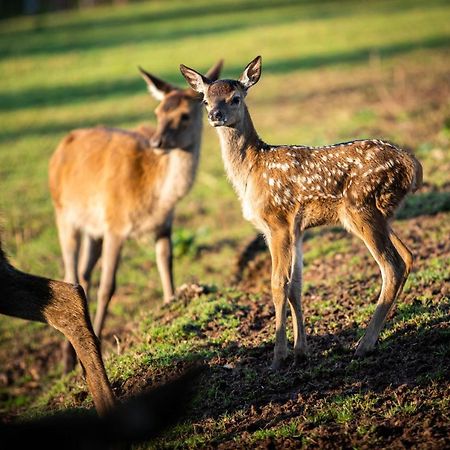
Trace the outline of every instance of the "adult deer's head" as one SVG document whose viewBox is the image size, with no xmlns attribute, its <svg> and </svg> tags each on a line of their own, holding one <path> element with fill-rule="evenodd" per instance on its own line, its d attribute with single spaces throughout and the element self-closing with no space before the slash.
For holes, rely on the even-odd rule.
<svg viewBox="0 0 450 450">
<path fill-rule="evenodd" d="M 236 126 L 242 120 L 245 109 L 244 99 L 249 88 L 258 82 L 261 74 L 261 57 L 258 56 L 247 65 L 240 77 L 236 80 L 213 80 L 206 74 L 205 76 L 194 70 L 183 65 L 180 66 L 181 72 L 193 90 L 198 93 L 203 94 L 203 102 L 206 107 L 210 124 L 215 127 L 225 126 L 232 127 Z"/>
<path fill-rule="evenodd" d="M 155 111 L 157 118 L 157 129 L 151 139 L 150 143 L 152 147 L 164 149 L 181 148 L 187 149 L 196 142 L 197 136 L 201 126 L 201 116 L 200 112 L 201 98 L 198 93 L 190 88 L 185 89 L 181 89 L 152 75 L 139 67 L 140 72 L 147 84 L 150 92 L 160 102 Z M 217 80 L 223 65 L 222 59 L 210 69 L 207 74 L 208 79 L 213 80 Z"/>
</svg>

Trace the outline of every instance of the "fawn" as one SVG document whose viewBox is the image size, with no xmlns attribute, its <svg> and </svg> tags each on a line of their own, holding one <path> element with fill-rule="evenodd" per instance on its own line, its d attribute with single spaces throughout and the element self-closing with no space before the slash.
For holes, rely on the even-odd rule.
<svg viewBox="0 0 450 450">
<path fill-rule="evenodd" d="M 412 254 L 392 230 L 389 221 L 405 195 L 419 187 L 422 180 L 422 168 L 414 156 L 390 143 L 378 140 L 361 140 L 320 147 L 311 147 L 299 145 L 268 145 L 259 138 L 244 100 L 249 88 L 259 81 L 261 73 L 261 56 L 248 64 L 238 80 L 213 80 L 181 64 L 180 70 L 192 88 L 203 95 L 210 124 L 216 128 L 220 139 L 222 156 L 227 174 L 242 203 L 243 216 L 250 221 L 264 234 L 270 251 L 272 263 L 271 285 L 276 317 L 276 336 L 272 368 L 277 370 L 287 356 L 286 321 L 286 306 L 289 301 L 293 319 L 295 360 L 299 361 L 307 355 L 307 344 L 301 304 L 302 262 L 302 236 L 305 230 L 312 227 L 340 223 L 348 230 L 363 240 L 380 268 L 382 279 L 382 287 L 376 309 L 364 335 L 358 344 L 355 355 L 360 357 L 373 349 L 388 313 L 401 290 L 412 267 Z"/>
<path fill-rule="evenodd" d="M 47 323 L 64 334 L 74 347 L 85 373 L 86 380 L 98 413 L 103 416 L 110 412 L 115 406 L 115 398 L 105 371 L 98 340 L 94 333 L 89 316 L 86 298 L 81 287 L 63 282 L 28 274 L 20 271 L 11 265 L 1 247 L 0 241 L 0 313 L 28 320 L 43 322 Z"/>
<path fill-rule="evenodd" d="M 94 327 L 95 334 L 100 338 L 110 300 L 115 290 L 115 278 L 122 246 L 126 239 L 150 232 L 154 233 L 156 242 L 156 259 L 164 294 L 164 302 L 169 302 L 174 294 L 171 233 L 174 211 L 177 204 L 188 192 L 193 184 L 198 166 L 202 131 L 202 115 L 201 96 L 191 89 L 180 89 L 140 69 L 150 91 L 160 102 L 155 111 L 157 118 L 157 130 L 142 125 L 135 131 L 102 127 L 74 130 L 63 139 L 51 158 L 49 166 L 49 184 L 56 215 L 56 220 L 65 269 L 65 282 L 80 283 L 88 296 L 92 270 L 102 253 L 101 273 Z M 73 351 L 67 343 L 65 353 L 65 363 L 67 371 L 72 369 L 75 363 Z M 222 67 L 222 60 L 208 71 L 208 77 L 214 80 L 218 78 Z M 80 246 L 82 234 L 84 238 L 80 259 Z"/>
</svg>

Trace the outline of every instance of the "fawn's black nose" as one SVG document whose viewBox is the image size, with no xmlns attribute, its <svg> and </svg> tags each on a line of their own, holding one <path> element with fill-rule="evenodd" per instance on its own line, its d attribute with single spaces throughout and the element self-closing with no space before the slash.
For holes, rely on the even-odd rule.
<svg viewBox="0 0 450 450">
<path fill-rule="evenodd" d="M 209 117 L 210 121 L 215 122 L 223 122 L 224 120 L 224 116 L 222 112 L 218 109 L 214 109 L 209 112 Z"/>
</svg>

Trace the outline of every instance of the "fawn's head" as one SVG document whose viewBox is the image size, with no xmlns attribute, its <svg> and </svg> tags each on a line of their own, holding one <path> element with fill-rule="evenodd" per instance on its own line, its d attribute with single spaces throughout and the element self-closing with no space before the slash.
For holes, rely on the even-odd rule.
<svg viewBox="0 0 450 450">
<path fill-rule="evenodd" d="M 152 137 L 150 143 L 152 147 L 165 149 L 180 148 L 188 148 L 196 141 L 201 124 L 201 97 L 198 93 L 191 89 L 181 89 L 169 83 L 158 78 L 139 67 L 139 71 L 146 82 L 150 93 L 160 102 L 155 111 L 157 119 L 157 127 L 156 131 Z M 208 78 L 217 80 L 223 65 L 222 59 L 208 71 Z"/>
<path fill-rule="evenodd" d="M 261 73 L 261 57 L 259 56 L 248 64 L 241 75 L 238 80 L 212 80 L 208 75 L 204 76 L 194 70 L 183 65 L 180 66 L 181 72 L 193 90 L 203 95 L 203 102 L 206 107 L 210 124 L 215 127 L 224 126 L 233 127 L 241 121 L 245 110 L 244 105 L 244 100 L 248 90 L 252 86 L 259 80 Z"/>
</svg>

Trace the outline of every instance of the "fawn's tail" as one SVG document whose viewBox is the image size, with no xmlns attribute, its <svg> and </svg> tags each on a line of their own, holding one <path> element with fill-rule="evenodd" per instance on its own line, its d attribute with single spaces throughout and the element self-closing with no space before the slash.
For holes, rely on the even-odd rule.
<svg viewBox="0 0 450 450">
<path fill-rule="evenodd" d="M 423 180 L 423 171 L 421 163 L 413 156 L 412 157 L 412 158 L 414 166 L 414 174 L 411 186 L 411 192 L 415 192 L 416 191 L 422 186 Z"/>
</svg>

